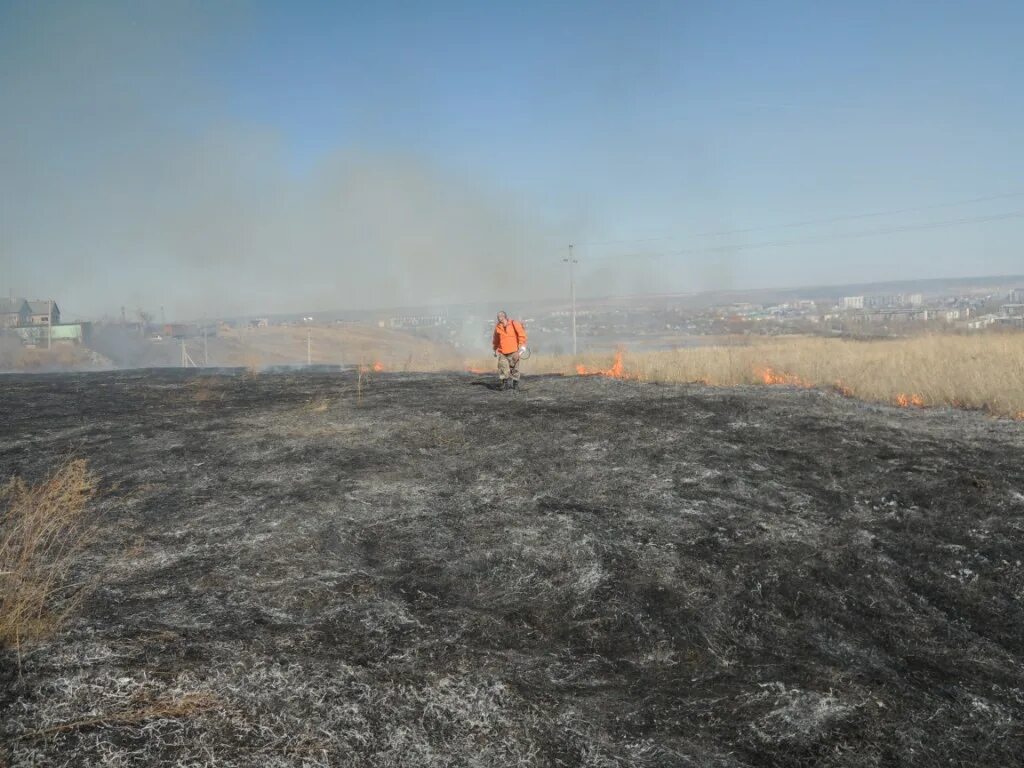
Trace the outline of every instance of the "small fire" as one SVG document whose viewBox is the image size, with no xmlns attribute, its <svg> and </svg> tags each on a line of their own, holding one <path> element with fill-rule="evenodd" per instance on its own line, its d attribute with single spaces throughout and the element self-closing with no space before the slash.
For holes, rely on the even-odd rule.
<svg viewBox="0 0 1024 768">
<path fill-rule="evenodd" d="M 834 385 L 834 390 L 842 396 L 851 398 L 854 397 L 854 392 L 851 388 L 847 386 L 841 381 L 836 381 Z"/>
<path fill-rule="evenodd" d="M 895 401 L 898 406 L 903 407 L 924 407 L 925 403 L 923 397 L 918 394 L 907 394 L 901 393 L 896 396 Z"/>
<path fill-rule="evenodd" d="M 489 371 L 485 369 L 472 366 L 468 366 L 466 369 L 467 372 L 472 374 L 481 375 L 489 373 Z"/>
<path fill-rule="evenodd" d="M 623 355 L 622 350 L 617 350 L 611 367 L 608 371 L 604 372 L 604 375 L 614 378 L 624 378 L 623 365 Z"/>
<path fill-rule="evenodd" d="M 611 378 L 622 379 L 629 379 L 638 378 L 637 376 L 625 373 L 623 361 L 623 351 L 621 348 L 616 351 L 611 367 L 605 370 L 588 370 L 583 364 L 576 364 L 576 373 L 581 376 L 590 375 L 599 375 Z"/>
<path fill-rule="evenodd" d="M 385 366 L 379 361 L 375 361 L 372 366 L 372 370 L 375 372 L 382 372 L 385 370 Z"/>
<path fill-rule="evenodd" d="M 762 381 L 765 385 L 785 385 L 805 387 L 809 387 L 812 385 L 805 381 L 798 376 L 782 372 L 778 372 L 769 367 L 755 368 L 755 373 Z"/>
</svg>

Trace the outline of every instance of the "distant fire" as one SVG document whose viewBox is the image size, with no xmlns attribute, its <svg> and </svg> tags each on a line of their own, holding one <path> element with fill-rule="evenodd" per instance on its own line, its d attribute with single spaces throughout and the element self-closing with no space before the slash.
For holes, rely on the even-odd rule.
<svg viewBox="0 0 1024 768">
<path fill-rule="evenodd" d="M 777 371 L 769 367 L 755 368 L 755 373 L 765 385 L 785 385 L 805 387 L 813 386 L 798 376 Z"/>
<path fill-rule="evenodd" d="M 907 394 L 901 393 L 896 396 L 895 401 L 898 406 L 903 407 L 925 407 L 925 402 L 922 396 L 918 394 Z"/>
<path fill-rule="evenodd" d="M 611 367 L 608 371 L 604 372 L 604 375 L 614 378 L 624 378 L 623 365 L 623 354 L 621 350 L 617 350 Z"/>
<path fill-rule="evenodd" d="M 472 366 L 468 366 L 465 370 L 469 373 L 480 375 L 486 374 L 491 372 L 489 370 Z"/>
<path fill-rule="evenodd" d="M 836 381 L 833 386 L 834 390 L 838 393 L 845 397 L 854 397 L 854 392 L 851 388 L 847 386 L 841 381 Z"/>
<path fill-rule="evenodd" d="M 375 372 L 382 372 L 386 369 L 382 362 L 377 361 L 372 364 L 372 370 Z"/>
<path fill-rule="evenodd" d="M 590 370 L 581 364 L 576 364 L 576 373 L 581 376 L 592 375 L 597 375 L 619 379 L 627 379 L 638 378 L 637 376 L 625 373 L 623 361 L 623 349 L 618 349 L 615 354 L 611 367 L 604 370 Z"/>
</svg>

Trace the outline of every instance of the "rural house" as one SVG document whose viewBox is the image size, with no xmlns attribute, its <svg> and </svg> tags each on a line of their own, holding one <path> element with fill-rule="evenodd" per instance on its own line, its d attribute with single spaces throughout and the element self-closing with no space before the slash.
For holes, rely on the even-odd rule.
<svg viewBox="0 0 1024 768">
<path fill-rule="evenodd" d="M 27 302 L 22 298 L 0 298 L 0 328 L 9 328 L 23 325 L 27 325 L 29 321 L 30 309 Z"/>
<path fill-rule="evenodd" d="M 54 302 L 50 300 L 32 300 L 27 302 L 29 313 L 28 322 L 24 325 L 56 325 L 60 324 L 60 311 L 58 305 Z M 51 320 L 51 310 L 52 312 L 52 323 Z"/>
</svg>

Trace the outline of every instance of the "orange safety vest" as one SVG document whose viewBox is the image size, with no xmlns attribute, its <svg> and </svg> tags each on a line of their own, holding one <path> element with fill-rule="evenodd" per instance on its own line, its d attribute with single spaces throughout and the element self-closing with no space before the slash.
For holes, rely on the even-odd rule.
<svg viewBox="0 0 1024 768">
<path fill-rule="evenodd" d="M 493 349 L 502 354 L 511 354 L 515 352 L 521 347 L 526 345 L 527 335 L 522 324 L 516 320 L 510 320 L 506 325 L 496 324 L 492 341 Z"/>
</svg>

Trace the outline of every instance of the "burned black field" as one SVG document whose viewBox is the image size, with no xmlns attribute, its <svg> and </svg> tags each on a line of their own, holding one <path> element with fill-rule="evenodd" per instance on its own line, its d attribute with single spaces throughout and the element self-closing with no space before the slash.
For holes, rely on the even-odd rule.
<svg viewBox="0 0 1024 768">
<path fill-rule="evenodd" d="M 66 625 L 44 644 L 0 660 L 0 762 L 13 766 L 854 766 L 1019 765 L 1024 763 L 1024 426 L 971 413 L 891 409 L 810 390 L 655 386 L 598 378 L 533 378 L 523 394 L 496 393 L 472 376 L 382 374 L 361 382 L 354 373 L 202 374 L 171 371 L 3 378 L 0 405 L 0 476 L 38 480 L 68 456 L 86 458 L 102 484 L 93 512 L 101 527 L 80 575 L 96 585 Z"/>
</svg>

